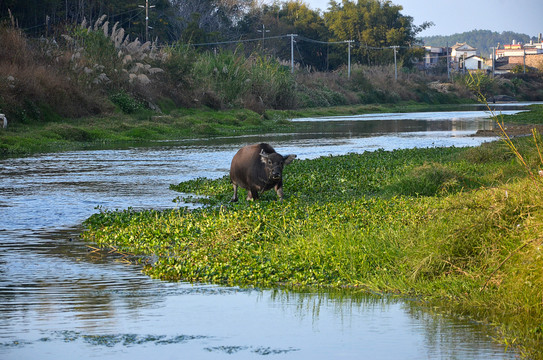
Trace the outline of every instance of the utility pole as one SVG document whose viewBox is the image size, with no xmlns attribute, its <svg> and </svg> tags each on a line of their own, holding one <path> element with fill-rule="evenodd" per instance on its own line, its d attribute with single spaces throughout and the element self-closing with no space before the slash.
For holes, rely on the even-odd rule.
<svg viewBox="0 0 543 360">
<path fill-rule="evenodd" d="M 264 24 L 262 24 L 262 30 L 257 30 L 257 31 L 262 33 L 262 49 L 264 49 L 264 43 L 265 37 L 265 33 L 270 32 L 270 30 L 266 30 Z"/>
<path fill-rule="evenodd" d="M 397 49 L 400 47 L 398 46 L 391 46 L 391 47 L 394 51 L 394 58 L 395 74 L 395 79 L 397 82 L 397 59 L 396 55 L 397 53 Z"/>
<path fill-rule="evenodd" d="M 148 27 L 149 13 L 149 8 L 153 8 L 156 6 L 154 5 L 149 6 L 149 0 L 145 0 L 146 2 L 145 6 L 141 5 L 137 5 L 140 6 L 138 7 L 145 8 L 146 15 L 145 18 L 145 41 L 148 42 L 148 33 L 149 25 Z"/>
<path fill-rule="evenodd" d="M 350 79 L 351 75 L 351 44 L 355 41 L 353 40 L 347 40 L 344 42 L 348 43 L 348 79 Z"/>
<path fill-rule="evenodd" d="M 448 41 L 446 44 L 446 52 L 447 52 L 446 57 L 447 73 L 447 77 L 449 81 L 450 79 L 450 67 L 449 52 Z"/>
<path fill-rule="evenodd" d="M 496 52 L 495 47 L 490 48 L 492 49 L 491 57 L 492 63 L 492 77 L 496 76 L 495 75 L 495 54 Z"/>
<path fill-rule="evenodd" d="M 294 73 L 294 37 L 299 36 L 296 34 L 287 34 L 287 36 L 290 36 L 291 40 L 291 73 Z"/>
<path fill-rule="evenodd" d="M 523 72 L 525 75 L 526 71 L 526 51 L 527 50 L 523 49 Z"/>
</svg>

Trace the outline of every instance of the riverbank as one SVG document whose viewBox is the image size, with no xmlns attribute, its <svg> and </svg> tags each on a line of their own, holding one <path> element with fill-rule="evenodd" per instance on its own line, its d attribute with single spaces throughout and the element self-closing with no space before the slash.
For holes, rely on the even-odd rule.
<svg viewBox="0 0 543 360">
<path fill-rule="evenodd" d="M 294 132 L 302 125 L 290 123 L 289 119 L 295 117 L 325 116 L 393 112 L 404 112 L 454 109 L 457 105 L 442 105 L 432 106 L 414 103 L 404 103 L 393 105 L 366 105 L 317 108 L 294 111 L 269 110 L 262 115 L 248 109 L 237 109 L 220 111 L 208 109 L 173 109 L 161 114 L 151 111 L 143 111 L 133 114 L 118 113 L 112 116 L 77 119 L 62 119 L 45 123 L 35 122 L 11 125 L 6 129 L 0 129 L 0 155 L 21 155 L 39 152 L 53 152 L 88 148 L 102 146 L 120 146 L 127 143 L 148 143 L 154 141 L 190 139 L 201 137 L 226 136 L 243 134 L 260 133 Z"/>
<path fill-rule="evenodd" d="M 215 180 L 198 178 L 172 187 L 190 199 L 205 203 L 206 207 L 194 210 L 100 212 L 87 220 L 84 238 L 101 246 L 132 254 L 145 264 L 145 273 L 157 278 L 244 286 L 289 287 L 360 288 L 412 298 L 498 327 L 500 341 L 519 348 L 528 358 L 541 358 L 543 278 L 539 275 L 543 260 L 540 255 L 542 218 L 541 179 L 537 174 L 541 164 L 538 150 L 530 138 L 523 137 L 512 142 L 527 166 L 520 165 L 518 159 L 502 141 L 473 148 L 449 148 L 378 151 L 294 162 L 285 169 L 285 202 L 276 202 L 274 193 L 266 192 L 260 202 L 230 204 L 231 188 L 227 177 Z"/>
<path fill-rule="evenodd" d="M 11 125 L 6 129 L 0 129 L 0 155 L 9 156 L 17 156 L 40 152 L 54 152 L 89 148 L 121 146 L 125 144 L 149 143 L 154 141 L 177 140 L 202 137 L 225 136 L 256 133 L 296 132 L 303 125 L 290 122 L 291 118 L 395 112 L 436 111 L 456 110 L 462 105 L 432 105 L 407 102 L 398 104 L 342 106 L 296 110 L 268 110 L 262 115 L 248 109 L 238 109 L 221 111 L 208 109 L 172 109 L 166 113 L 160 114 L 150 111 L 141 111 L 131 115 L 119 113 L 113 116 L 78 119 L 62 119 L 46 123 L 30 122 L 32 123 Z M 502 119 L 509 124 L 537 124 L 543 122 L 543 105 L 534 105 L 529 107 L 530 111 L 513 116 L 506 116 Z"/>
</svg>

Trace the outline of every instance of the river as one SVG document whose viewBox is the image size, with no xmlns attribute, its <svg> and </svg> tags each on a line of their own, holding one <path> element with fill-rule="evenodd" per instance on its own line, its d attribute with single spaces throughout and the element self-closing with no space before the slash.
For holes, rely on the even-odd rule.
<svg viewBox="0 0 543 360">
<path fill-rule="evenodd" d="M 299 159 L 385 149 L 443 146 L 473 146 L 495 139 L 470 136 L 479 129 L 487 129 L 493 124 L 478 110 L 459 113 L 382 114 L 371 116 L 325 119 L 294 119 L 312 124 L 302 133 L 231 137 L 156 143 L 152 146 L 76 151 L 0 159 L 0 359 L 62 359 L 85 358 L 116 359 L 223 359 L 252 359 L 264 356 L 275 359 L 512 359 L 517 355 L 492 341 L 488 327 L 438 311 L 420 307 L 412 301 L 368 294 L 332 292 L 295 292 L 278 289 L 245 289 L 204 284 L 172 283 L 150 279 L 120 256 L 95 250 L 79 240 L 80 223 L 98 209 L 153 208 L 160 209 L 180 206 L 172 201 L 178 194 L 168 189 L 170 185 L 196 177 L 216 178 L 226 175 L 232 156 L 244 144 L 263 141 L 270 142 L 280 153 L 296 153 Z"/>
</svg>

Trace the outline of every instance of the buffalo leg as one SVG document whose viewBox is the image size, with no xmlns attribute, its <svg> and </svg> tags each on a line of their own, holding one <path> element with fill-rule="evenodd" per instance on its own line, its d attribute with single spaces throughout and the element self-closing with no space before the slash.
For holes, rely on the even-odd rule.
<svg viewBox="0 0 543 360">
<path fill-rule="evenodd" d="M 283 190 L 282 185 L 276 185 L 275 188 L 275 190 L 279 199 L 282 200 L 283 200 L 284 194 Z"/>
<path fill-rule="evenodd" d="M 247 201 L 251 201 L 259 199 L 258 198 L 258 191 L 256 189 L 252 188 L 247 191 Z"/>
<path fill-rule="evenodd" d="M 237 193 L 238 189 L 238 185 L 237 185 L 233 183 L 233 188 L 234 192 L 233 196 L 231 200 L 231 202 L 236 202 L 238 201 L 238 197 Z"/>
</svg>

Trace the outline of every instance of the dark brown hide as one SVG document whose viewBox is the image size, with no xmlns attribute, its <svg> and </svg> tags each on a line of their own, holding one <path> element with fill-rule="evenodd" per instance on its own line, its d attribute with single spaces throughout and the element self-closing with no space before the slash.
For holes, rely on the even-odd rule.
<svg viewBox="0 0 543 360">
<path fill-rule="evenodd" d="M 274 188 L 279 198 L 282 199 L 284 195 L 282 187 L 282 173 L 283 167 L 293 161 L 296 155 L 291 155 L 283 156 L 279 154 L 268 144 L 264 143 L 248 145 L 240 149 L 233 158 L 230 170 L 230 178 L 233 185 L 234 193 L 232 200 L 234 202 L 238 200 L 237 191 L 239 186 L 247 190 L 247 200 L 258 199 L 259 193 Z"/>
</svg>

